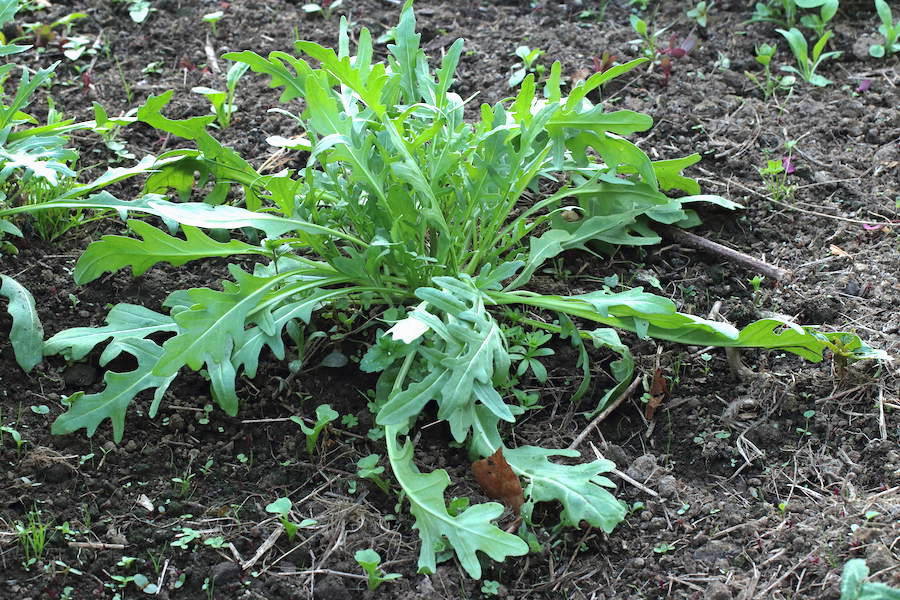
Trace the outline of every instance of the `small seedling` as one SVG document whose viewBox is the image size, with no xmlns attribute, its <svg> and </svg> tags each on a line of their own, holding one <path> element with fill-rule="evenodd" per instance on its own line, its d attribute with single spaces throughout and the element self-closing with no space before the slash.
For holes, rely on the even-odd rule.
<svg viewBox="0 0 900 600">
<path fill-rule="evenodd" d="M 25 558 L 23 565 L 27 570 L 30 566 L 36 563 L 42 559 L 48 539 L 47 532 L 50 527 L 50 523 L 44 523 L 41 519 L 41 512 L 35 509 L 27 513 L 25 522 L 17 521 L 14 525 L 15 532 Z"/>
<path fill-rule="evenodd" d="M 291 420 L 300 426 L 301 430 L 306 436 L 306 447 L 308 454 L 313 455 L 317 441 L 322 430 L 331 422 L 339 418 L 339 414 L 335 411 L 328 404 L 324 404 L 317 407 L 316 412 L 316 422 L 312 428 L 309 428 L 300 417 L 292 416 Z"/>
<path fill-rule="evenodd" d="M 171 480 L 179 494 L 179 497 L 186 498 L 191 494 L 191 482 L 195 475 L 196 474 L 190 472 L 188 468 L 181 477 L 173 477 Z"/>
<path fill-rule="evenodd" d="M 708 11 L 714 6 L 715 2 L 707 2 L 702 0 L 696 4 L 694 8 L 686 12 L 686 16 L 692 19 L 702 28 L 706 28 L 708 23 Z"/>
<path fill-rule="evenodd" d="M 671 75 L 673 67 L 673 60 L 685 57 L 696 44 L 696 39 L 690 36 L 679 41 L 675 35 L 671 35 L 669 43 L 669 47 L 659 50 L 660 57 L 659 64 L 664 77 L 664 85 L 668 85 Z"/>
<path fill-rule="evenodd" d="M 786 90 L 790 90 L 797 79 L 791 75 L 778 76 L 772 73 L 771 66 L 771 62 L 776 50 L 776 46 L 763 43 L 756 47 L 756 55 L 755 60 L 762 65 L 764 69 L 762 77 L 745 70 L 745 74 L 761 91 L 766 101 L 773 96 L 779 89 Z"/>
<path fill-rule="evenodd" d="M 229 68 L 226 77 L 226 91 L 221 91 L 201 86 L 192 88 L 193 92 L 204 95 L 210 103 L 212 111 L 216 118 L 216 122 L 221 129 L 227 129 L 230 125 L 233 113 L 237 110 L 235 99 L 237 84 L 249 67 L 246 63 L 236 63 Z"/>
<path fill-rule="evenodd" d="M 894 22 L 891 8 L 885 0 L 875 0 L 875 5 L 877 13 L 882 23 L 878 28 L 878 32 L 884 37 L 884 44 L 874 44 L 869 47 L 869 54 L 873 57 L 880 58 L 900 51 L 900 21 Z"/>
<path fill-rule="evenodd" d="M 630 18 L 630 23 L 633 29 L 641 38 L 628 42 L 631 44 L 638 44 L 642 46 L 642 55 L 651 60 L 655 60 L 658 55 L 658 38 L 665 30 L 665 28 L 651 32 L 647 23 L 642 19 L 633 13 Z"/>
<path fill-rule="evenodd" d="M 509 348 L 510 358 L 514 361 L 518 361 L 518 366 L 515 373 L 516 377 L 522 377 L 530 369 L 538 381 L 542 383 L 546 382 L 548 377 L 546 368 L 537 358 L 554 355 L 554 350 L 541 347 L 552 338 L 552 334 L 540 331 L 531 331 L 523 334 L 520 339 L 521 344 L 514 345 Z M 521 330 L 518 326 L 510 329 L 510 331 Z"/>
<path fill-rule="evenodd" d="M 509 87 L 516 87 L 523 81 L 528 73 L 534 73 L 538 80 L 543 74 L 545 69 L 543 65 L 535 65 L 536 60 L 545 52 L 538 48 L 531 49 L 527 46 L 522 45 L 517 47 L 514 54 L 520 59 L 521 63 L 519 67 L 514 70 L 508 81 Z"/>
<path fill-rule="evenodd" d="M 295 523 L 288 518 L 292 508 L 292 503 L 290 499 L 285 497 L 280 497 L 273 502 L 266 506 L 265 511 L 279 516 L 279 520 L 283 527 L 289 541 L 293 541 L 298 529 L 312 526 L 318 523 L 312 519 L 305 519 L 299 523 Z"/>
<path fill-rule="evenodd" d="M 660 554 L 665 554 L 673 551 L 676 549 L 674 545 L 664 542 L 652 548 L 654 552 Z"/>
<path fill-rule="evenodd" d="M 354 556 L 357 563 L 361 566 L 368 576 L 367 585 L 370 591 L 375 590 L 384 582 L 395 580 L 402 576 L 398 573 L 385 573 L 380 567 L 381 559 L 380 555 L 375 551 L 371 549 L 357 551 Z"/>
<path fill-rule="evenodd" d="M 810 55 L 807 41 L 802 32 L 795 28 L 788 30 L 776 29 L 788 42 L 797 62 L 797 67 L 786 65 L 782 66 L 781 70 L 797 74 L 807 82 L 818 87 L 824 87 L 830 85 L 832 81 L 815 72 L 824 60 L 838 57 L 843 53 L 839 51 L 823 52 L 825 46 L 832 35 L 830 31 L 824 33 L 812 48 L 812 54 Z"/>
<path fill-rule="evenodd" d="M 303 11 L 308 14 L 320 14 L 326 19 L 330 18 L 333 12 L 343 4 L 343 0 L 322 0 L 322 3 L 307 3 L 302 6 Z"/>
<path fill-rule="evenodd" d="M 752 279 L 748 280 L 748 281 L 752 288 L 755 293 L 757 293 L 760 291 L 761 285 L 765 277 L 760 275 L 755 275 Z"/>
<path fill-rule="evenodd" d="M 484 580 L 480 590 L 484 595 L 489 596 L 498 596 L 500 593 L 500 582 L 492 580 Z"/>
<path fill-rule="evenodd" d="M 372 454 L 359 460 L 357 464 L 358 469 L 357 474 L 361 478 L 370 480 L 380 489 L 386 494 L 390 492 L 389 483 L 381 476 L 384 471 L 384 467 L 377 465 L 380 458 L 379 454 Z"/>
<path fill-rule="evenodd" d="M 213 37 L 218 37 L 217 27 L 218 23 L 224 16 L 224 12 L 220 10 L 221 11 L 217 11 L 203 15 L 202 20 L 208 24 L 209 24 L 211 31 Z"/>
<path fill-rule="evenodd" d="M 176 540 L 170 543 L 171 546 L 187 550 L 190 544 L 201 537 L 201 532 L 188 527 L 181 527 L 176 529 Z"/>
<path fill-rule="evenodd" d="M 815 415 L 816 411 L 814 410 L 808 410 L 803 412 L 803 416 L 805 420 L 805 426 L 796 428 L 797 432 L 804 436 L 809 436 L 813 434 L 809 429 L 809 422 L 811 418 Z"/>
<path fill-rule="evenodd" d="M 794 186 L 787 183 L 787 171 L 782 160 L 768 160 L 765 167 L 759 168 L 758 171 L 770 196 L 777 202 L 785 202 L 793 198 Z"/>
</svg>

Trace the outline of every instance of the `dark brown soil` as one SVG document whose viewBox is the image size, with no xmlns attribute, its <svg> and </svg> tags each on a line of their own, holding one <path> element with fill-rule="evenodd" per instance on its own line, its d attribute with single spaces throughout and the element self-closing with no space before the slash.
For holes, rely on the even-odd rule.
<svg viewBox="0 0 900 600">
<path fill-rule="evenodd" d="M 368 481 L 355 479 L 357 459 L 384 448 L 365 437 L 370 417 L 363 397 L 375 382 L 352 367 L 314 369 L 287 383 L 287 364 L 263 361 L 257 379 L 241 383 L 242 411 L 237 419 L 203 407 L 212 402 L 200 375 L 185 375 L 170 390 L 156 420 L 147 419 L 148 397 L 129 413 L 124 443 L 116 445 L 106 425 L 94 437 L 49 435 L 50 422 L 63 411 L 62 396 L 100 389 L 96 355 L 83 366 L 51 358 L 27 376 L 18 369 L 4 336 L 0 353 L 0 423 L 18 430 L 27 443 L 19 450 L 7 434 L 0 443 L 0 599 L 141 598 L 133 583 L 120 589 L 114 577 L 141 574 L 162 585 L 158 598 L 276 599 L 281 598 L 490 598 L 451 559 L 431 575 L 416 574 L 418 543 L 410 516 Z M 591 443 L 642 487 L 616 479 L 618 497 L 637 507 L 611 536 L 591 529 L 556 530 L 553 506 L 541 513 L 548 528 L 537 531 L 544 551 L 498 565 L 484 558 L 485 580 L 500 582 L 498 596 L 508 598 L 839 598 L 840 569 L 849 558 L 864 557 L 877 580 L 900 586 L 900 372 L 895 364 L 862 363 L 840 374 L 829 361 L 813 365 L 775 353 L 747 353 L 743 358 L 757 374 L 744 382 L 731 375 L 721 352 L 646 343 L 634 347 L 643 371 L 650 374 L 658 361 L 675 387 L 649 427 L 638 399 L 624 403 L 580 448 L 592 457 Z M 644 18 L 680 39 L 693 32 L 698 47 L 676 61 L 668 84 L 660 70 L 634 72 L 607 92 L 609 102 L 654 116 L 656 127 L 637 142 L 655 159 L 700 152 L 705 158 L 693 171 L 706 190 L 745 204 L 740 212 L 707 211 L 697 233 L 795 272 L 792 282 L 751 287 L 752 271 L 676 244 L 618 255 L 608 262 L 575 253 L 542 279 L 548 289 L 584 290 L 596 285 L 587 277 L 655 278 L 684 311 L 704 315 L 721 299 L 723 314 L 738 326 L 773 311 L 830 330 L 852 329 L 874 346 L 900 356 L 900 176 L 899 59 L 872 60 L 865 51 L 878 22 L 869 3 L 847 3 L 833 22 L 841 58 L 821 66 L 834 85 L 817 89 L 798 82 L 792 93 L 765 100 L 743 71 L 760 72 L 752 49 L 761 42 L 778 43 L 777 65 L 789 63 L 787 45 L 770 24 L 745 25 L 751 3 L 722 0 L 711 11 L 708 30 L 697 29 L 680 2 L 654 2 Z M 101 41 L 100 53 L 61 65 L 51 95 L 68 116 L 91 119 L 90 102 L 97 99 L 114 115 L 139 105 L 147 95 L 175 89 L 171 118 L 205 114 L 208 107 L 192 86 L 223 87 L 204 50 L 208 30 L 200 16 L 223 8 L 213 52 L 290 50 L 294 34 L 332 46 L 339 19 L 304 15 L 300 2 L 153 0 L 154 11 L 142 26 L 130 22 L 125 3 L 73 0 L 19 16 L 24 22 L 49 21 L 76 10 L 89 13 L 72 31 Z M 423 41 L 433 56 L 459 36 L 467 39 L 456 91 L 486 103 L 505 98 L 516 45 L 545 49 L 540 65 L 560 59 L 569 78 L 606 51 L 623 60 L 637 55 L 625 2 L 609 1 L 602 19 L 580 13 L 607 3 L 498 1 L 448 3 L 420 0 L 415 4 Z M 101 324 L 109 303 L 133 302 L 155 309 L 170 290 L 213 283 L 224 272 L 220 263 L 153 271 L 134 280 L 124 272 L 79 288 L 70 271 L 89 241 L 122 225 L 110 220 L 79 229 L 52 245 L 29 236 L 16 257 L 1 256 L 0 271 L 17 277 L 35 296 L 48 336 L 68 327 Z M 517 429 L 515 443 L 565 448 L 586 425 L 587 402 L 571 407 L 572 357 L 561 351 L 547 365 L 551 377 L 541 404 Z M 218 136 L 257 166 L 271 155 L 266 136 L 293 133 L 287 118 L 266 111 L 278 106 L 278 93 L 251 72 L 241 82 L 234 125 Z M 482 498 L 462 452 L 446 448 L 447 434 L 436 426 L 419 443 L 421 468 L 446 468 L 454 480 L 453 495 Z M 324 401 L 361 422 L 329 431 L 321 452 L 310 458 L 291 415 L 308 415 Z M 284 535 L 244 572 L 236 563 L 254 556 L 278 524 L 264 507 L 280 495 L 292 498 L 297 516 L 318 521 L 290 542 Z M 378 36 L 395 23 L 400 6 L 384 0 L 344 0 L 354 30 L 366 25 Z M 769 159 L 780 159 L 787 141 L 796 141 L 791 198 L 774 198 L 756 171 Z M 27 569 L 15 529 L 35 509 L 50 527 L 44 557 Z M 373 547 L 401 579 L 368 593 L 352 554 Z M 177 147 L 179 143 L 137 124 L 121 133 L 128 150 L 139 157 Z M 83 166 L 107 164 L 113 155 L 93 136 L 77 135 Z M 225 540 L 220 549 L 195 541 L 186 549 L 171 546 L 184 527 Z M 54 43 L 25 59 L 44 66 L 63 57 Z M 863 78 L 872 81 L 869 91 L 856 91 Z"/>
</svg>

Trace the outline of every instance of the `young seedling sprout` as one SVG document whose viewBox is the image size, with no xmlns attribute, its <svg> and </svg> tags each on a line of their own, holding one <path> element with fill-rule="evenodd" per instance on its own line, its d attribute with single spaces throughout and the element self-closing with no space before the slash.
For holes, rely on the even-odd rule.
<svg viewBox="0 0 900 600">
<path fill-rule="evenodd" d="M 224 17 L 224 13 L 222 10 L 206 14 L 202 18 L 202 20 L 210 25 L 211 32 L 214 37 L 218 37 L 217 28 L 217 23 Z"/>
</svg>

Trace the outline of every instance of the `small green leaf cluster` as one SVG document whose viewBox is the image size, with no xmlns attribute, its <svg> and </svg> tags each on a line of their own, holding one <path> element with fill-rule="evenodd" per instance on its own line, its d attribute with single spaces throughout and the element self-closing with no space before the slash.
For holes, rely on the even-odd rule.
<svg viewBox="0 0 900 600">
<path fill-rule="evenodd" d="M 715 4 L 715 2 L 711 1 L 707 3 L 705 0 L 700 0 L 694 7 L 686 12 L 686 16 L 694 20 L 701 28 L 706 28 L 708 23 L 708 12 Z"/>
</svg>

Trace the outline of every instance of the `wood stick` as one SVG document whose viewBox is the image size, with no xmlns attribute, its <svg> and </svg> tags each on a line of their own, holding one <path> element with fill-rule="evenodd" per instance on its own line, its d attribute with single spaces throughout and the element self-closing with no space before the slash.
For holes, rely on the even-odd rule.
<svg viewBox="0 0 900 600">
<path fill-rule="evenodd" d="M 611 404 L 605 409 L 594 419 L 587 426 L 572 442 L 567 449 L 575 449 L 581 444 L 590 432 L 606 418 L 622 403 L 634 392 L 641 380 L 641 376 L 636 376 L 627 389 Z"/>
<path fill-rule="evenodd" d="M 125 548 L 124 544 L 103 543 L 97 542 L 68 542 L 68 546 L 74 548 L 84 548 L 102 550 L 121 550 Z"/>
<path fill-rule="evenodd" d="M 731 262 L 736 263 L 755 273 L 758 273 L 779 281 L 787 281 L 793 278 L 793 272 L 780 268 L 743 253 L 684 230 L 673 226 L 660 225 L 659 228 L 663 235 L 673 241 L 723 258 Z"/>
</svg>

